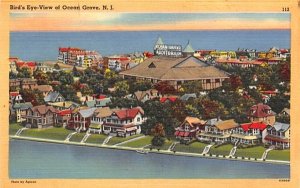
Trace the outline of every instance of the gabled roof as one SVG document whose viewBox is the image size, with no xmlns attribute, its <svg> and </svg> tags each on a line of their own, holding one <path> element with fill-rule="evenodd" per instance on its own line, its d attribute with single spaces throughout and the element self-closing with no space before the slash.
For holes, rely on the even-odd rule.
<svg viewBox="0 0 300 188">
<path fill-rule="evenodd" d="M 238 124 L 232 119 L 228 120 L 216 122 L 218 123 L 215 125 L 218 129 L 223 130 L 225 130 L 234 128 L 238 127 Z"/>
<path fill-rule="evenodd" d="M 79 114 L 83 117 L 85 118 L 93 116 L 94 113 L 97 108 L 89 108 L 85 109 L 79 110 Z"/>
<path fill-rule="evenodd" d="M 267 125 L 265 123 L 261 122 L 250 122 L 252 123 L 247 123 L 241 124 L 241 126 L 244 131 L 248 131 L 250 129 L 258 129 L 262 131 L 262 130 L 266 129 Z"/>
<path fill-rule="evenodd" d="M 23 103 L 16 103 L 13 105 L 13 109 L 16 109 L 25 110 L 30 108 L 33 107 L 32 103 L 30 102 L 27 102 Z"/>
<path fill-rule="evenodd" d="M 86 101 L 86 105 L 89 107 L 104 107 L 108 105 L 109 102 L 110 104 L 111 100 L 110 98 L 101 98 L 103 99 L 98 99 L 90 101 Z"/>
<path fill-rule="evenodd" d="M 55 107 L 59 107 L 70 108 L 72 106 L 77 107 L 81 106 L 80 105 L 72 101 L 66 101 L 62 102 L 58 102 L 48 103 L 50 105 Z"/>
<path fill-rule="evenodd" d="M 151 94 L 154 95 L 152 94 L 159 92 L 155 89 L 148 89 L 150 90 L 142 91 L 137 91 L 133 94 L 136 96 L 137 100 L 141 100 L 147 95 L 151 96 Z"/>
<path fill-rule="evenodd" d="M 159 36 L 155 44 L 156 45 L 163 45 L 164 44 L 162 38 L 160 37 Z"/>
<path fill-rule="evenodd" d="M 189 41 L 188 42 L 188 43 L 186 47 L 184 48 L 183 52 L 188 53 L 194 53 L 195 51 L 192 47 Z"/>
<path fill-rule="evenodd" d="M 269 106 L 262 103 L 258 103 L 260 104 L 254 105 L 250 108 L 249 115 L 249 116 L 254 117 L 262 118 L 264 117 L 273 116 L 275 115 L 275 111 L 274 113 Z"/>
<path fill-rule="evenodd" d="M 144 112 L 142 108 L 140 107 L 136 107 L 134 108 L 126 109 L 116 110 L 112 113 L 114 114 L 115 113 L 118 117 L 118 118 L 122 120 L 127 119 L 131 119 L 135 118 L 138 113 L 144 114 Z"/>
<path fill-rule="evenodd" d="M 60 116 L 64 116 L 72 113 L 72 110 L 71 109 L 68 109 L 59 111 L 58 112 L 57 114 Z"/>
<path fill-rule="evenodd" d="M 44 101 L 47 102 L 55 102 L 56 99 L 60 96 L 62 95 L 58 92 L 54 91 L 54 92 L 47 93 L 49 94 L 45 97 L 44 96 Z"/>
<path fill-rule="evenodd" d="M 186 117 L 183 123 L 184 124 L 186 122 L 192 127 L 199 125 L 204 125 L 206 122 L 203 120 L 198 119 L 200 118 L 192 117 L 188 117 L 190 116 Z"/>
<path fill-rule="evenodd" d="M 167 101 L 174 102 L 179 98 L 176 96 L 169 96 L 167 97 L 161 97 L 160 100 L 161 103 L 165 103 Z"/>
<path fill-rule="evenodd" d="M 94 113 L 95 113 L 96 116 L 94 117 L 102 118 L 107 117 L 111 115 L 113 111 L 108 107 L 104 107 L 102 108 L 97 108 Z"/>
<path fill-rule="evenodd" d="M 54 107 L 50 106 L 42 105 L 38 105 L 40 106 L 35 106 L 30 109 L 34 112 L 36 112 L 36 111 L 43 115 L 47 113 L 49 111 L 53 113 L 56 113 L 57 111 Z"/>
<path fill-rule="evenodd" d="M 274 125 L 269 127 L 268 130 L 275 129 L 277 131 L 283 132 L 287 131 L 290 127 L 290 124 L 283 123 L 277 122 L 275 122 Z"/>
<path fill-rule="evenodd" d="M 284 108 L 281 112 L 281 113 L 285 112 L 286 114 L 290 115 L 290 109 L 288 108 Z"/>
</svg>

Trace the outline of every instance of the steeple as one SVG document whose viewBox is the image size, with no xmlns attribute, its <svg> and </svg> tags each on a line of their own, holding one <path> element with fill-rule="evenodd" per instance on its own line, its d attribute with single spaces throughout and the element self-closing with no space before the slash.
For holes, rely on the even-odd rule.
<svg viewBox="0 0 300 188">
<path fill-rule="evenodd" d="M 186 57 L 191 55 L 195 55 L 194 54 L 195 51 L 191 45 L 189 39 L 188 42 L 182 53 L 183 53 L 183 56 Z"/>
<path fill-rule="evenodd" d="M 158 45 L 163 45 L 164 44 L 162 38 L 159 36 L 155 44 L 155 46 Z"/>
</svg>

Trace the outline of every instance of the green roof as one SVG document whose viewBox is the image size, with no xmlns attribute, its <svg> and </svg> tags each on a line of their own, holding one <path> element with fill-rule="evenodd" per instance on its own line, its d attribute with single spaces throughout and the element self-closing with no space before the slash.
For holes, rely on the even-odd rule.
<svg viewBox="0 0 300 188">
<path fill-rule="evenodd" d="M 31 103 L 30 102 L 27 102 L 23 103 L 15 103 L 13 106 L 14 109 L 18 109 L 25 110 L 30 108 L 33 107 Z"/>
<path fill-rule="evenodd" d="M 195 51 L 191 45 L 189 41 L 188 42 L 188 43 L 186 47 L 184 48 L 183 52 L 190 53 L 196 52 Z"/>
<path fill-rule="evenodd" d="M 161 37 L 158 37 L 158 39 L 156 43 L 156 45 L 160 45 L 164 44 Z"/>
</svg>

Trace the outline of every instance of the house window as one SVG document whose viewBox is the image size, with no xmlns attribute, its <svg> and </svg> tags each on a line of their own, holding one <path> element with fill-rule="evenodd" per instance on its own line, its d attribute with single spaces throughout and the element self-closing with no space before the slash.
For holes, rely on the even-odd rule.
<svg viewBox="0 0 300 188">
<path fill-rule="evenodd" d="M 211 83 L 211 80 L 210 79 L 206 79 L 206 83 Z"/>
<path fill-rule="evenodd" d="M 220 83 L 220 79 L 215 79 L 216 84 L 217 83 Z"/>
<path fill-rule="evenodd" d="M 137 122 L 140 122 L 140 117 L 138 117 L 137 120 Z"/>
</svg>

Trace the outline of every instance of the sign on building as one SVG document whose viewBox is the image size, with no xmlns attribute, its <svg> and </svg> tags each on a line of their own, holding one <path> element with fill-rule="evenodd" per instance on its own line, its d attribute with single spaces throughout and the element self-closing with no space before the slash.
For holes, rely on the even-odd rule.
<svg viewBox="0 0 300 188">
<path fill-rule="evenodd" d="M 157 44 L 156 46 L 155 44 L 154 51 L 155 55 L 161 56 L 176 57 L 181 57 L 182 55 L 182 49 L 181 45 L 173 45 L 161 44 Z"/>
</svg>

